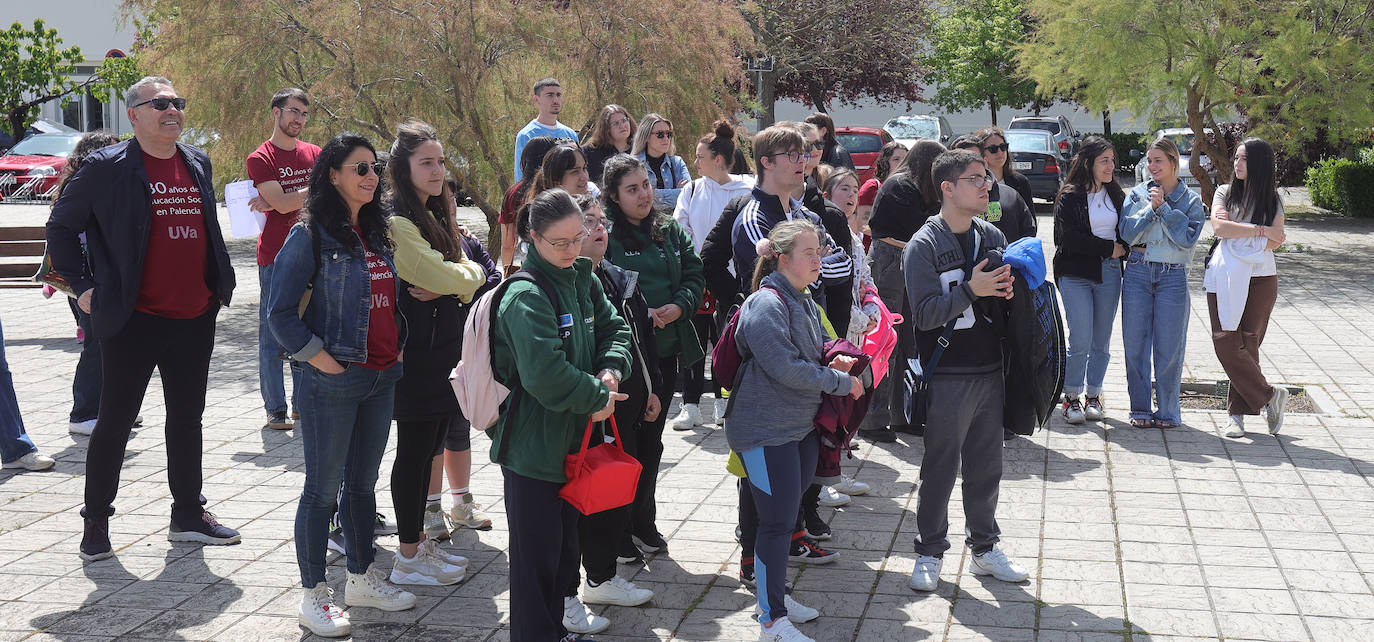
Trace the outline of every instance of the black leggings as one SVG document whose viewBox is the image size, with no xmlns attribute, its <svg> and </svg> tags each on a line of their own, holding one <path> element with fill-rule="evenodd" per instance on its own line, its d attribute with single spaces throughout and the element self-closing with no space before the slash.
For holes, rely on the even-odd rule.
<svg viewBox="0 0 1374 642">
<path fill-rule="evenodd" d="M 397 448 L 391 478 L 391 493 L 397 521 L 399 541 L 406 544 L 419 543 L 423 528 L 423 518 L 429 486 L 432 462 L 435 452 L 441 449 L 453 418 L 417 421 L 397 420 Z"/>
<path fill-rule="evenodd" d="M 664 448 L 662 436 L 673 394 L 673 387 L 679 371 L 679 360 L 677 355 L 659 359 L 659 365 L 665 389 L 655 391 L 660 400 L 662 410 L 653 422 L 641 421 L 637 433 L 637 452 L 633 454 L 643 466 L 632 510 L 631 533 L 642 538 L 655 538 L 658 532 L 656 528 L 656 483 Z"/>
<path fill-rule="evenodd" d="M 683 404 L 698 404 L 705 389 L 706 365 L 707 359 L 703 358 L 687 370 L 684 379 Z M 693 316 L 693 324 L 698 338 L 703 348 L 709 355 L 710 350 L 709 346 L 718 338 L 718 332 L 715 320 L 711 314 L 703 314 L 699 313 Z M 713 378 L 711 390 L 718 399 L 721 395 L 721 388 Z"/>
</svg>

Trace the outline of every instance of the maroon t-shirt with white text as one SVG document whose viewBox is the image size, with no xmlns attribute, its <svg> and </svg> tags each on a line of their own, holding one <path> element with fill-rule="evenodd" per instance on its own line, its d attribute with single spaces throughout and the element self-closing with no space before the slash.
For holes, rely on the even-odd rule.
<svg viewBox="0 0 1374 642">
<path fill-rule="evenodd" d="M 396 291 L 395 274 L 384 259 L 371 251 L 363 240 L 363 244 L 371 288 L 371 299 L 366 346 L 367 360 L 360 365 L 375 370 L 382 370 L 396 363 L 399 356 L 399 330 L 396 320 L 395 295 Z M 360 239 L 364 238 L 360 228 L 354 226 L 354 230 Z"/>
<path fill-rule="evenodd" d="M 306 189 L 314 165 L 321 150 L 318 146 L 302 141 L 297 142 L 295 149 L 287 150 L 279 148 L 270 141 L 263 142 L 245 161 L 248 176 L 255 186 L 272 181 L 278 182 L 285 193 Z M 300 209 L 287 212 L 267 210 L 264 228 L 258 239 L 257 248 L 257 265 L 273 265 L 276 255 L 280 250 L 290 229 L 297 219 Z"/>
<path fill-rule="evenodd" d="M 208 249 L 201 193 L 179 149 L 172 158 L 160 159 L 143 152 L 142 158 L 149 180 L 152 207 L 149 233 L 140 288 L 134 309 L 147 314 L 176 319 L 189 319 L 202 315 L 214 305 L 214 296 L 208 284 Z"/>
</svg>

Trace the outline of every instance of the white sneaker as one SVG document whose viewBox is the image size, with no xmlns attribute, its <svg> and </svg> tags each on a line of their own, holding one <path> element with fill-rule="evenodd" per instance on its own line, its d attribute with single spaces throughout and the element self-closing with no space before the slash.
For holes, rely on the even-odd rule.
<svg viewBox="0 0 1374 642">
<path fill-rule="evenodd" d="M 590 585 L 589 581 L 584 580 L 581 593 L 583 601 L 588 604 L 600 604 L 622 606 L 639 606 L 649 601 L 654 595 L 652 590 L 639 588 L 629 581 L 619 576 L 614 577 L 596 586 Z"/>
<path fill-rule="evenodd" d="M 854 496 L 861 496 L 867 494 L 871 489 L 870 485 L 856 480 L 850 477 L 842 475 L 839 482 L 830 487 L 839 493 Z"/>
<path fill-rule="evenodd" d="M 836 490 L 832 487 L 828 486 L 822 486 L 819 496 L 819 505 L 827 507 L 838 507 L 846 505 L 852 501 L 850 496 Z"/>
<path fill-rule="evenodd" d="M 1230 438 L 1239 438 L 1245 436 L 1244 419 L 1244 415 L 1229 415 L 1229 423 L 1227 428 L 1225 429 L 1224 436 Z"/>
<path fill-rule="evenodd" d="M 1087 395 L 1083 405 L 1084 414 L 1087 421 L 1099 422 L 1103 420 L 1105 416 L 1104 410 L 1099 396 L 1095 396 Z"/>
<path fill-rule="evenodd" d="M 383 571 L 375 562 L 362 574 L 347 573 L 347 582 L 345 590 L 345 604 L 350 607 L 371 607 L 386 611 L 399 611 L 415 607 L 416 599 L 413 594 L 393 586 L 387 582 Z"/>
<path fill-rule="evenodd" d="M 426 540 L 419 545 L 419 549 L 426 554 L 453 566 L 465 569 L 468 565 L 468 559 L 462 556 L 449 553 L 440 547 L 436 540 Z"/>
<path fill-rule="evenodd" d="M 98 419 L 91 419 L 86 421 L 76 422 L 69 422 L 69 433 L 78 435 L 89 436 L 92 434 Z"/>
<path fill-rule="evenodd" d="M 1062 407 L 1063 416 L 1068 424 L 1077 425 L 1084 423 L 1086 417 L 1080 399 L 1076 396 L 1066 399 L 1063 403 Z"/>
<path fill-rule="evenodd" d="M 701 425 L 700 411 L 698 404 L 683 404 L 680 413 L 670 422 L 673 430 L 680 431 L 686 431 Z"/>
<path fill-rule="evenodd" d="M 335 604 L 332 591 L 325 582 L 320 582 L 313 588 L 305 591 L 299 608 L 298 623 L 316 635 L 323 637 L 342 637 L 351 634 L 351 625 L 348 615 Z"/>
<path fill-rule="evenodd" d="M 463 580 L 465 569 L 450 565 L 422 550 L 418 550 L 413 558 L 408 558 L 398 550 L 393 557 L 393 568 L 389 577 L 391 583 L 398 584 L 432 586 L 453 585 Z"/>
<path fill-rule="evenodd" d="M 759 642 L 816 642 L 813 638 L 807 636 L 796 629 L 786 615 L 775 620 L 770 624 L 760 624 Z"/>
<path fill-rule="evenodd" d="M 447 521 L 447 517 L 439 502 L 428 502 L 423 515 L 423 531 L 427 540 L 440 540 L 449 539 L 451 536 Z"/>
<path fill-rule="evenodd" d="M 819 617 L 819 610 L 803 605 L 795 601 L 790 594 L 785 594 L 784 599 L 784 605 L 787 611 L 787 617 L 791 622 L 800 623 L 807 623 Z M 762 611 L 762 607 L 756 603 L 755 608 L 755 612 L 756 616 L 761 615 Z"/>
<path fill-rule="evenodd" d="M 723 426 L 723 420 L 728 406 L 729 398 L 716 398 L 714 401 L 716 423 Z"/>
<path fill-rule="evenodd" d="M 914 590 L 928 592 L 933 591 L 938 587 L 939 577 L 943 562 L 942 558 L 938 558 L 931 556 L 919 556 L 909 581 L 909 587 Z"/>
<path fill-rule="evenodd" d="M 7 469 L 14 468 L 22 468 L 32 471 L 39 471 L 51 468 L 56 464 L 54 459 L 34 451 L 27 454 L 13 461 L 3 463 L 3 468 Z"/>
<path fill-rule="evenodd" d="M 599 616 L 592 612 L 574 596 L 564 597 L 564 612 L 562 620 L 563 625 L 569 632 L 579 634 L 593 634 L 601 632 L 609 628 L 610 622 L 607 618 Z"/>
<path fill-rule="evenodd" d="M 1279 433 L 1282 427 L 1286 410 L 1286 404 L 1291 394 L 1286 387 L 1280 386 L 1274 386 L 1274 392 L 1270 400 L 1264 408 L 1269 432 L 1272 436 Z"/>
<path fill-rule="evenodd" d="M 972 556 L 971 571 L 976 575 L 990 575 L 1002 581 L 1015 583 L 1025 581 L 1029 576 L 1028 570 L 1013 562 L 999 549 L 994 548 L 984 554 Z"/>
<path fill-rule="evenodd" d="M 481 506 L 474 501 L 471 493 L 464 493 L 455 504 L 449 513 L 455 527 L 461 526 L 477 530 L 489 529 L 492 525 L 491 519 L 481 510 Z"/>
</svg>

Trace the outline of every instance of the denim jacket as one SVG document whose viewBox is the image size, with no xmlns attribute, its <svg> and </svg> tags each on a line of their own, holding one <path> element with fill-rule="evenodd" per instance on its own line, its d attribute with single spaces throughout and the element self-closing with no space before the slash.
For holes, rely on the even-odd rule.
<svg viewBox="0 0 1374 642">
<path fill-rule="evenodd" d="M 292 227 L 276 260 L 268 295 L 268 325 L 288 357 L 304 363 L 323 349 L 339 362 L 365 363 L 371 296 L 371 281 L 365 258 L 350 253 L 340 242 L 318 227 L 312 231 L 320 234 L 320 266 L 311 297 L 303 318 L 298 317 L 298 305 L 314 270 L 314 259 L 311 255 L 311 232 L 303 222 Z M 398 305 L 396 308 L 399 349 L 404 347 L 408 328 Z M 382 259 L 395 271 L 391 254 L 377 253 Z M 401 278 L 395 277 L 396 290 L 393 301 L 399 300 Z"/>
<path fill-rule="evenodd" d="M 1205 220 L 1202 198 L 1180 180 L 1173 191 L 1165 196 L 1163 204 L 1157 210 L 1150 207 L 1149 182 L 1136 185 L 1126 196 L 1119 225 L 1120 236 L 1129 245 L 1146 245 L 1145 261 L 1172 264 L 1187 264 L 1191 259 L 1193 250 L 1200 237 Z"/>
</svg>

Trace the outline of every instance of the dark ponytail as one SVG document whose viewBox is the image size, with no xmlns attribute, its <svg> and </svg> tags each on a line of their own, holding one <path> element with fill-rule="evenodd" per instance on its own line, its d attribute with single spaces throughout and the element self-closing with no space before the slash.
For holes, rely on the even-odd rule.
<svg viewBox="0 0 1374 642">
<path fill-rule="evenodd" d="M 533 233 L 542 235 L 549 227 L 568 217 L 582 217 L 582 211 L 569 193 L 561 188 L 553 188 L 540 193 L 521 207 L 517 215 L 517 235 L 524 241 L 533 244 Z"/>
</svg>

